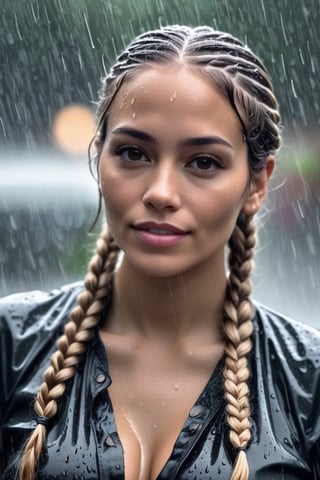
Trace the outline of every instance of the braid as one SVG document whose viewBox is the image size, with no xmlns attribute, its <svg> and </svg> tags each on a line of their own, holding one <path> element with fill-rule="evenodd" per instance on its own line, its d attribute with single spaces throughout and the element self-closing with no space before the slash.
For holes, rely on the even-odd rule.
<svg viewBox="0 0 320 480">
<path fill-rule="evenodd" d="M 252 318 L 253 310 L 249 297 L 251 292 L 251 283 L 249 277 L 253 267 L 253 251 L 255 243 L 255 228 L 252 216 L 244 217 L 240 216 L 238 222 L 229 241 L 230 250 L 229 259 L 230 272 L 226 297 L 224 305 L 224 317 L 225 351 L 226 355 L 224 373 L 224 380 L 227 420 L 230 430 L 229 438 L 231 443 L 238 451 L 237 457 L 234 465 L 231 480 L 248 480 L 249 470 L 245 450 L 251 437 L 250 428 L 250 420 L 249 391 L 247 383 L 249 376 L 247 357 L 252 347 L 251 337 L 253 330 Z"/>
<path fill-rule="evenodd" d="M 51 364 L 44 373 L 43 382 L 38 392 L 34 407 L 35 411 L 39 417 L 45 420 L 53 418 L 57 411 L 57 402 L 62 396 L 65 390 L 67 381 L 73 377 L 90 341 L 94 334 L 94 330 L 100 320 L 100 316 L 104 306 L 105 299 L 110 289 L 110 285 L 118 254 L 118 248 L 108 233 L 104 230 L 96 243 L 96 252 L 89 264 L 89 268 L 84 283 L 85 288 L 79 295 L 77 299 L 78 305 L 71 311 L 70 320 L 66 323 L 63 335 L 57 340 L 57 351 L 51 356 Z M 26 445 L 20 465 L 19 480 L 33 480 L 41 452 L 46 439 L 45 421 L 37 425 Z"/>
</svg>

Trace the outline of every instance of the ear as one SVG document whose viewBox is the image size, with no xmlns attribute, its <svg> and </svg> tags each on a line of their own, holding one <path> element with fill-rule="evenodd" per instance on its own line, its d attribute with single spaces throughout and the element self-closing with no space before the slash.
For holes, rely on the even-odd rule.
<svg viewBox="0 0 320 480">
<path fill-rule="evenodd" d="M 96 135 L 92 143 L 93 148 L 94 152 L 94 156 L 95 155 L 99 157 L 101 153 L 103 146 L 103 144 L 101 140 L 98 135 Z"/>
<path fill-rule="evenodd" d="M 269 181 L 274 169 L 275 159 L 273 155 L 268 155 L 264 169 L 258 173 L 254 173 L 249 190 L 249 192 L 246 198 L 242 207 L 241 211 L 247 215 L 252 215 L 258 211 L 262 205 L 266 196 Z"/>
</svg>

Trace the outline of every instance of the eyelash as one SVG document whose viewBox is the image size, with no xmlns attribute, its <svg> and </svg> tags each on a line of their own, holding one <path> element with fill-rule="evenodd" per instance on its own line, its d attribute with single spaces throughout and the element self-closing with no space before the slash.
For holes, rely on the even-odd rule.
<svg viewBox="0 0 320 480">
<path fill-rule="evenodd" d="M 128 154 L 134 152 L 141 154 L 142 157 L 143 155 L 146 159 L 148 158 L 146 154 L 142 151 L 142 149 L 136 146 L 132 145 L 123 145 L 117 148 L 116 148 L 114 152 L 117 156 L 121 157 L 121 160 L 125 161 L 126 163 L 130 163 L 141 162 L 139 161 L 145 162 L 145 160 L 133 160 L 128 158 L 124 158 L 126 153 Z"/>
<path fill-rule="evenodd" d="M 218 157 L 208 154 L 198 154 L 186 164 L 186 168 L 193 169 L 198 172 L 193 174 L 200 176 L 211 176 L 215 171 L 223 168 L 222 164 Z M 129 165 L 133 167 L 141 163 L 150 162 L 148 157 L 141 148 L 134 145 L 122 145 L 113 151 L 115 155 L 121 158 L 122 161 Z M 208 168 L 200 168 L 199 166 L 193 167 L 192 164 L 201 160 L 205 160 L 211 162 L 211 166 Z M 128 158 L 128 154 L 133 153 L 138 153 L 143 159 L 135 159 L 135 160 Z"/>
<path fill-rule="evenodd" d="M 224 168 L 223 167 L 223 166 L 218 158 L 212 155 L 208 154 L 199 154 L 187 163 L 187 168 L 192 168 L 191 166 L 194 162 L 198 162 L 200 160 L 205 160 L 211 162 L 211 164 L 210 168 L 200 168 L 199 166 L 195 167 L 197 169 L 198 175 L 201 171 L 200 175 L 203 176 L 210 175 L 217 170 Z"/>
</svg>

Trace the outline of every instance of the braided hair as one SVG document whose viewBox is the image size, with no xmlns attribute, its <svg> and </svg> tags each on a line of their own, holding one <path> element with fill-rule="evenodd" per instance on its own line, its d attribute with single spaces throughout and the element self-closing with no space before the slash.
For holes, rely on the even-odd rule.
<svg viewBox="0 0 320 480">
<path fill-rule="evenodd" d="M 268 155 L 273 153 L 280 147 L 280 135 L 278 126 L 280 119 L 271 81 L 265 67 L 250 49 L 230 34 L 216 31 L 209 27 L 170 26 L 145 33 L 137 37 L 118 58 L 102 84 L 97 112 L 97 127 L 96 140 L 102 145 L 106 137 L 109 108 L 123 82 L 135 75 L 147 64 L 180 62 L 197 67 L 225 96 L 238 117 L 248 149 L 248 163 L 251 174 L 264 170 Z M 251 341 L 253 309 L 250 299 L 251 289 L 250 276 L 253 266 L 253 254 L 255 242 L 255 226 L 253 216 L 241 213 L 229 241 L 229 277 L 223 311 L 224 321 L 225 353 L 224 382 L 227 423 L 230 431 L 229 440 L 236 452 L 231 480 L 248 480 L 249 468 L 246 455 L 246 449 L 251 438 L 249 392 L 248 384 L 249 372 L 247 359 L 252 347 Z M 34 408 L 40 419 L 54 417 L 57 410 L 57 401 L 64 393 L 67 381 L 72 378 L 97 326 L 111 282 L 119 249 L 108 232 L 103 230 L 97 244 L 96 252 L 90 263 L 84 286 L 84 291 L 78 296 L 78 303 L 72 312 L 63 334 L 57 342 L 57 350 L 51 358 L 51 364 L 45 372 L 43 382 L 39 390 Z M 46 435 L 46 422 L 40 420 L 26 445 L 20 466 L 19 480 L 33 480 Z M 99 154 L 90 158 L 90 168 L 98 178 Z"/>
</svg>

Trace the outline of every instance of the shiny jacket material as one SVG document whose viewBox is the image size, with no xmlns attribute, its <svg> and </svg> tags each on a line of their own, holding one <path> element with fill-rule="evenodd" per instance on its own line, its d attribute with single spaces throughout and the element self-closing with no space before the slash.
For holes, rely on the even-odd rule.
<svg viewBox="0 0 320 480">
<path fill-rule="evenodd" d="M 299 480 L 320 479 L 320 335 L 316 330 L 288 320 L 257 304 L 254 322 L 254 346 L 249 363 L 251 372 L 250 389 L 252 416 L 252 439 L 247 453 L 251 480 Z M 1 382 L 0 387 L 2 480 L 15 479 L 17 458 L 23 444 L 36 424 L 32 404 L 51 354 L 55 349 L 55 342 L 81 288 L 79 283 L 48 293 L 37 292 L 12 296 L 0 302 Z M 66 393 L 60 404 L 57 416 L 51 422 L 48 429 L 47 447 L 43 451 L 38 480 L 60 479 L 69 480 L 124 480 L 123 452 L 117 432 L 108 390 L 111 382 L 105 350 L 97 332 L 74 378 L 69 382 Z M 225 417 L 222 377 L 223 358 L 213 373 L 206 387 L 191 410 L 169 458 L 157 480 L 229 480 L 235 453 L 229 443 Z"/>
</svg>

